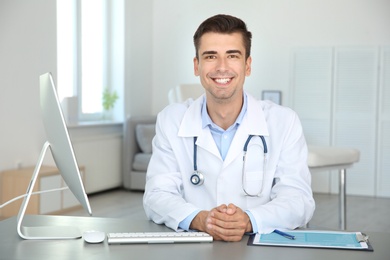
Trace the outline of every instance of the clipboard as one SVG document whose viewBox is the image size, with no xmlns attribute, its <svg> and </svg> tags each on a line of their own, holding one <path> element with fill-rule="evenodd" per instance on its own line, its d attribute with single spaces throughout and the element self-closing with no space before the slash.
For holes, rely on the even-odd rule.
<svg viewBox="0 0 390 260">
<path fill-rule="evenodd" d="M 356 250 L 367 251 L 374 251 L 370 243 L 367 235 L 361 232 L 326 231 L 320 230 L 290 230 L 285 232 L 295 237 L 295 239 L 289 239 L 273 232 L 268 234 L 254 234 L 249 237 L 247 245 L 250 246 L 275 246 L 288 247 L 311 248 L 334 249 Z"/>
</svg>

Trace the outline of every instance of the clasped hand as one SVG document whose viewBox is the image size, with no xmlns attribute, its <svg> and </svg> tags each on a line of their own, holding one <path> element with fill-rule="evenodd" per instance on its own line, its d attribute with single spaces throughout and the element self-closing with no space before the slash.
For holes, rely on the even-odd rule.
<svg viewBox="0 0 390 260">
<path fill-rule="evenodd" d="M 242 209 L 232 204 L 227 205 L 223 204 L 209 211 L 201 211 L 193 220 L 191 224 L 190 228 L 209 233 L 211 236 L 212 234 L 214 240 L 235 241 L 240 241 L 245 233 L 246 232 L 252 232 L 252 226 L 249 217 Z"/>
</svg>

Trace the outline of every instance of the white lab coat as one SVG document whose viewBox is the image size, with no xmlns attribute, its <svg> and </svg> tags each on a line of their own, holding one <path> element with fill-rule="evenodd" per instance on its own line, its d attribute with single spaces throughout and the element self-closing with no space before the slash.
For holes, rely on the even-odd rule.
<svg viewBox="0 0 390 260">
<path fill-rule="evenodd" d="M 307 166 L 307 147 L 302 131 L 301 124 L 295 112 L 288 108 L 277 105 L 267 101 L 259 101 L 248 94 L 248 108 L 241 124 L 238 128 L 225 159 L 222 159 L 208 127 L 202 129 L 201 109 L 204 99 L 204 95 L 194 101 L 190 100 L 180 104 L 171 104 L 158 114 L 156 126 L 156 135 L 153 141 L 153 154 L 148 167 L 144 197 L 144 208 L 148 218 L 159 224 L 163 224 L 177 231 L 179 223 L 196 210 L 209 210 L 219 205 L 232 203 L 244 210 L 249 210 L 254 217 L 257 224 L 259 233 L 270 233 L 276 228 L 295 228 L 305 225 L 311 218 L 314 211 L 315 205 L 312 195 L 310 173 Z M 250 197 L 244 195 L 242 182 L 243 148 L 249 134 L 264 136 L 267 144 L 268 150 L 266 162 L 266 172 L 263 173 L 264 154 L 261 139 L 254 136 L 249 143 L 245 171 L 246 180 L 245 185 L 247 191 L 252 194 L 258 193 L 263 185 L 261 197 Z M 197 141 L 197 163 L 198 171 L 202 172 L 205 178 L 203 186 L 195 186 L 189 180 L 194 171 L 194 136 L 198 136 Z"/>
</svg>

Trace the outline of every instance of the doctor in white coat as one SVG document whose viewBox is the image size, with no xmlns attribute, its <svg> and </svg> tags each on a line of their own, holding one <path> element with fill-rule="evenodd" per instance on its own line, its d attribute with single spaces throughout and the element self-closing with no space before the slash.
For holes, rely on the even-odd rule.
<svg viewBox="0 0 390 260">
<path fill-rule="evenodd" d="M 245 78 L 251 74 L 251 34 L 242 20 L 228 15 L 216 15 L 204 21 L 197 30 L 194 36 L 196 55 L 194 59 L 194 73 L 199 76 L 206 93 L 194 101 L 190 100 L 180 104 L 171 104 L 158 114 L 156 126 L 156 135 L 153 140 L 153 154 L 148 167 L 144 199 L 144 207 L 147 217 L 159 224 L 163 224 L 175 230 L 179 229 L 204 231 L 212 235 L 215 240 L 238 241 L 248 232 L 268 233 L 278 228 L 292 229 L 305 225 L 312 217 L 315 205 L 312 195 L 310 173 L 307 166 L 307 148 L 300 122 L 295 112 L 290 109 L 275 104 L 269 101 L 259 101 L 243 90 Z"/>
</svg>

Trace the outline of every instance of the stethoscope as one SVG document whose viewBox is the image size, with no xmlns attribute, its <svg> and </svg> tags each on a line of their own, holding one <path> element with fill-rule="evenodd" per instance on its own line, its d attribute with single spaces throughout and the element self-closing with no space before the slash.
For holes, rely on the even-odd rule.
<svg viewBox="0 0 390 260">
<path fill-rule="evenodd" d="M 251 194 L 247 192 L 245 182 L 246 184 L 246 173 L 245 171 L 246 157 L 249 141 L 256 135 L 249 135 L 245 143 L 243 150 L 243 158 L 242 179 L 242 188 L 246 196 L 255 197 L 260 197 L 261 194 L 263 190 L 264 182 L 264 175 L 266 167 L 266 156 L 268 151 L 266 142 L 264 137 L 260 135 L 258 135 L 260 138 L 262 142 L 263 146 L 264 157 L 263 168 L 263 179 L 261 187 L 259 192 L 255 194 Z M 197 169 L 197 146 L 196 144 L 197 138 L 195 135 L 194 140 L 194 152 L 193 165 L 194 171 L 190 178 L 191 183 L 194 185 L 199 186 L 203 184 L 204 182 L 204 175 L 200 172 Z"/>
</svg>

